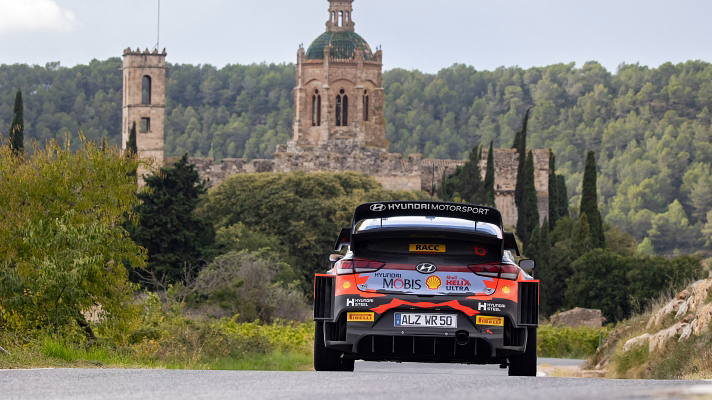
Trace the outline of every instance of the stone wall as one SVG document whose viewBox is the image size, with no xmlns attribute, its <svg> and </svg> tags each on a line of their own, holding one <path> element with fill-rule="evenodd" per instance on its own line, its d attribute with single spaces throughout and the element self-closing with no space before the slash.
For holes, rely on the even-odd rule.
<svg viewBox="0 0 712 400">
<path fill-rule="evenodd" d="M 273 159 L 259 159 L 248 162 L 243 159 L 224 159 L 218 163 L 206 158 L 191 158 L 202 178 L 208 181 L 208 187 L 215 186 L 231 175 L 246 173 L 281 172 L 339 172 L 350 171 L 362 173 L 372 176 L 387 190 L 419 190 L 431 192 L 432 187 L 436 190 L 441 186 L 443 175 L 452 173 L 456 167 L 466 164 L 464 160 L 444 160 L 424 159 L 421 154 L 412 154 L 405 158 L 396 153 L 389 153 L 386 149 L 379 147 L 365 147 L 353 139 L 331 139 L 326 144 L 306 147 L 300 146 L 296 141 L 290 141 L 284 145 L 279 145 Z M 516 186 L 516 175 L 519 157 L 515 149 L 494 149 L 495 172 L 495 206 L 502 214 L 504 226 L 512 228 L 517 225 L 517 208 L 514 202 L 514 190 Z M 540 224 L 548 215 L 548 203 L 549 149 L 534 149 L 533 153 L 535 165 L 535 179 L 540 217 Z M 486 172 L 486 149 L 480 166 L 483 180 Z"/>
</svg>

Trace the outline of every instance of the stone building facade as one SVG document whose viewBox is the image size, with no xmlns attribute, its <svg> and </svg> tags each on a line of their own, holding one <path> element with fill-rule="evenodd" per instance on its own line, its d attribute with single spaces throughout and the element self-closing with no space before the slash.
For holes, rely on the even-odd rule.
<svg viewBox="0 0 712 400">
<path fill-rule="evenodd" d="M 445 173 L 451 173 L 466 161 L 425 159 L 421 154 L 412 154 L 407 157 L 388 151 L 389 142 L 385 139 L 384 92 L 382 85 L 382 50 L 373 51 L 365 40 L 355 32 L 355 24 L 352 18 L 354 0 L 330 0 L 326 30 L 306 49 L 299 47 L 297 54 L 296 85 L 294 91 L 295 110 L 292 139 L 277 148 L 273 158 L 248 161 L 241 159 L 224 159 L 219 163 L 207 158 L 190 158 L 209 187 L 217 185 L 231 175 L 247 173 L 286 172 L 335 172 L 352 171 L 371 175 L 387 190 L 421 190 L 429 192 L 438 188 Z M 165 80 L 165 53 L 133 52 L 128 48 L 124 53 L 124 144 L 128 138 L 128 130 L 133 121 L 141 122 L 143 118 L 150 118 L 150 130 L 138 134 L 139 153 L 163 160 L 163 124 Z M 513 199 L 518 161 L 518 153 L 512 149 L 495 149 L 495 202 L 503 217 L 505 226 L 516 226 L 517 212 Z M 549 149 L 534 150 L 535 174 L 540 220 L 548 216 L 548 185 Z M 152 83 L 149 104 L 144 104 L 145 96 L 143 89 L 146 75 Z M 487 157 L 484 153 L 481 169 L 484 178 Z"/>
</svg>

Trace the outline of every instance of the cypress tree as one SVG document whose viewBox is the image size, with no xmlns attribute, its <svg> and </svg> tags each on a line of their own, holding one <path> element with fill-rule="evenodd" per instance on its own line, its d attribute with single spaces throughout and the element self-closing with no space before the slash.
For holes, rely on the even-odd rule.
<svg viewBox="0 0 712 400">
<path fill-rule="evenodd" d="M 529 110 L 527 110 L 523 121 L 521 130 L 516 135 L 513 148 L 517 149 L 519 157 L 518 161 L 517 178 L 515 189 L 515 203 L 517 207 L 520 207 L 523 199 L 523 185 L 520 183 L 523 178 L 526 160 L 527 127 L 528 126 Z"/>
<path fill-rule="evenodd" d="M 558 217 L 558 212 L 559 196 L 557 182 L 557 177 L 555 173 L 556 169 L 555 164 L 555 156 L 550 149 L 549 172 L 548 184 L 549 200 L 549 229 L 552 230 L 555 228 Z"/>
<path fill-rule="evenodd" d="M 137 193 L 142 204 L 136 208 L 140 217 L 137 227 L 129 222 L 125 226 L 134 242 L 147 249 L 148 253 L 147 271 L 152 272 L 158 278 L 170 283 L 180 282 L 186 267 L 194 267 L 203 265 L 209 257 L 214 239 L 214 231 L 212 225 L 205 219 L 194 213 L 201 196 L 207 192 L 194 165 L 189 163 L 186 153 L 173 167 L 162 167 L 159 173 L 151 174 L 145 178 L 146 185 L 153 190 Z M 141 281 L 136 275 L 141 273 L 133 273 L 132 279 Z"/>
<path fill-rule="evenodd" d="M 541 237 L 540 228 L 537 224 L 532 232 L 529 239 L 527 247 L 525 250 L 525 255 L 529 258 L 535 260 L 539 264 L 541 257 L 541 246 L 540 239 Z"/>
<path fill-rule="evenodd" d="M 590 226 L 592 244 L 594 248 L 606 248 L 602 219 L 597 204 L 597 175 L 595 155 L 594 151 L 589 151 L 586 160 L 583 181 L 583 187 L 580 208 L 581 215 L 586 214 L 588 218 L 588 222 Z"/>
<path fill-rule="evenodd" d="M 136 130 L 136 122 L 134 122 L 130 131 L 129 138 L 126 144 L 126 151 L 128 155 L 137 155 L 138 153 L 137 145 Z"/>
<path fill-rule="evenodd" d="M 483 203 L 487 205 L 495 206 L 495 172 L 493 156 L 493 141 L 491 141 L 488 154 L 487 160 L 486 173 L 484 183 L 484 188 L 485 194 Z"/>
<path fill-rule="evenodd" d="M 23 106 L 22 93 L 20 89 L 17 90 L 14 105 L 14 114 L 9 133 L 10 147 L 16 155 L 24 153 L 24 129 Z"/>
<path fill-rule="evenodd" d="M 516 233 L 523 242 L 523 246 L 526 251 L 530 237 L 535 227 L 539 226 L 539 218 L 537 194 L 535 185 L 533 155 L 531 151 L 529 151 L 526 158 L 525 170 L 523 176 L 523 199 L 521 204 L 518 208 L 518 215 Z"/>
<path fill-rule="evenodd" d="M 588 217 L 586 213 L 582 213 L 579 218 L 579 220 L 574 229 L 572 237 L 572 243 L 571 250 L 573 253 L 572 260 L 576 260 L 584 254 L 590 251 L 594 248 L 591 234 L 591 230 Z"/>
<path fill-rule="evenodd" d="M 570 217 L 569 209 L 569 205 L 568 192 L 564 175 L 556 175 L 557 191 L 557 206 L 558 218 Z"/>
<path fill-rule="evenodd" d="M 540 249 L 540 258 L 537 262 L 537 268 L 542 268 L 546 269 L 549 264 L 550 257 L 551 245 L 548 237 L 549 231 L 546 227 L 549 226 L 547 219 L 545 218 L 543 222 L 542 228 L 540 231 L 539 243 Z"/>
<path fill-rule="evenodd" d="M 458 177 L 457 187 L 457 191 L 465 202 L 476 204 L 482 203 L 484 195 L 484 187 L 481 175 L 479 164 L 481 157 L 481 147 L 478 145 L 473 148 L 468 161 L 463 167 Z"/>
</svg>

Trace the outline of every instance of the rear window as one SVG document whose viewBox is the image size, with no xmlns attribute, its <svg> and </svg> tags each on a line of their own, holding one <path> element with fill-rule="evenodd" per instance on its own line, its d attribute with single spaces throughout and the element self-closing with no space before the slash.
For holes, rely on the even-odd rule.
<svg viewBox="0 0 712 400">
<path fill-rule="evenodd" d="M 356 223 L 355 233 L 368 231 L 388 229 L 427 228 L 440 229 L 447 229 L 460 230 L 482 234 L 502 239 L 503 235 L 501 229 L 496 225 L 483 222 L 476 222 L 455 218 L 410 216 L 408 217 L 399 217 L 368 219 Z"/>
</svg>

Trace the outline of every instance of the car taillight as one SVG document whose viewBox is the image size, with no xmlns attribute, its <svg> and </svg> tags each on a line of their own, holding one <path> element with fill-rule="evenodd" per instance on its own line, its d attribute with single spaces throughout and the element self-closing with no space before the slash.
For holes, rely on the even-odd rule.
<svg viewBox="0 0 712 400">
<path fill-rule="evenodd" d="M 509 264 L 503 264 L 501 268 L 501 272 L 500 277 L 502 279 L 512 280 L 516 280 L 519 274 L 519 269 L 517 266 Z"/>
<path fill-rule="evenodd" d="M 366 273 L 378 271 L 380 269 L 386 264 L 380 261 L 359 259 L 344 260 L 342 259 L 335 264 L 336 273 L 339 275 L 347 274 L 360 273 Z"/>
<path fill-rule="evenodd" d="M 471 271 L 477 275 L 481 276 L 496 277 L 503 279 L 512 280 L 516 280 L 519 274 L 519 269 L 517 266 L 509 264 L 496 265 L 494 264 L 481 264 L 477 265 L 473 265 L 467 266 Z"/>
<path fill-rule="evenodd" d="M 471 271 L 477 275 L 483 276 L 494 277 L 498 277 L 500 272 L 500 265 L 488 264 L 481 264 L 479 265 L 473 265 L 467 266 Z"/>
</svg>

